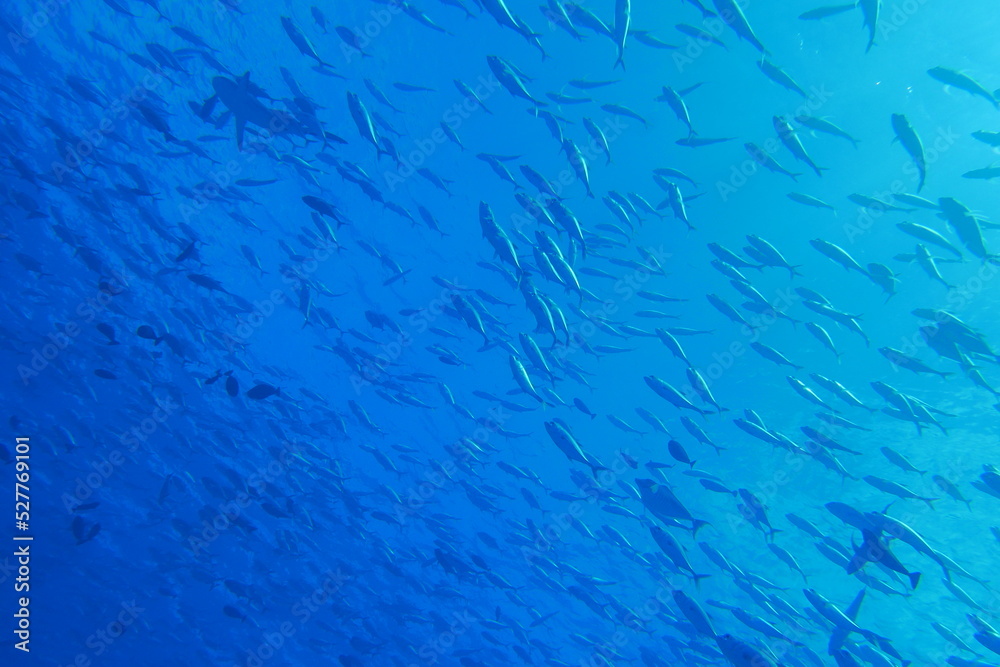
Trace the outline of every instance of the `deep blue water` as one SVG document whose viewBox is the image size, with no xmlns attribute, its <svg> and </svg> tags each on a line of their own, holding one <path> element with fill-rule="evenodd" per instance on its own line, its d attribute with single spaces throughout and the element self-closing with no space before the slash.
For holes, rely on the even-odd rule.
<svg viewBox="0 0 1000 667">
<path fill-rule="evenodd" d="M 801 95 L 764 76 L 760 51 L 694 2 L 631 2 L 623 66 L 616 67 L 616 2 L 605 0 L 563 6 L 573 27 L 521 0 L 506 5 L 527 27 L 518 34 L 473 1 L 306 3 L 55 2 L 5 4 L 0 79 L 2 126 L 5 416 L 2 493 L 14 513 L 16 472 L 29 472 L 30 527 L 3 520 L 4 664 L 85 665 L 873 665 L 990 665 L 1000 639 L 992 630 L 1000 477 L 995 477 L 997 356 L 994 183 L 962 174 L 992 166 L 996 150 L 972 132 L 998 132 L 997 10 L 988 2 L 883 1 L 871 49 L 862 6 L 810 21 L 811 2 L 746 0 L 740 6 L 771 62 L 802 87 Z M 554 206 L 521 166 L 546 178 L 583 233 L 519 205 L 515 194 Z M 778 139 L 772 117 L 786 117 L 821 176 Z M 543 117 L 581 149 L 594 199 Z M 30 654 L 15 647 L 18 599 L 30 596 Z M 748 234 L 775 248 L 796 270 L 759 265 Z M 664 85 L 682 92 L 694 135 L 660 97 Z M 19 584 L 14 536 L 30 535 L 30 575 Z M 916 152 L 892 116 L 900 113 L 919 139 L 927 181 L 920 189 Z M 809 600 L 806 587 L 841 611 L 866 590 L 854 623 Z M 743 146 L 760 145 L 797 180 L 758 165 Z M 709 243 L 739 255 L 739 291 Z M 796 122 L 802 115 L 835 123 L 857 143 Z M 679 187 L 691 230 L 670 211 L 666 182 Z M 900 222 L 934 230 L 954 251 L 908 234 Z M 680 409 L 650 388 L 648 375 L 677 388 Z M 749 325 L 732 322 L 705 298 L 711 293 L 736 309 Z M 689 367 L 706 379 L 717 406 L 692 389 Z M 823 377 L 840 383 L 858 399 L 852 405 L 823 388 Z M 816 250 L 816 239 L 837 246 L 849 271 Z M 606 134 L 611 159 L 590 139 L 585 117 Z M 30 437 L 30 458 L 15 469 L 16 437 Z M 891 299 L 876 282 L 874 263 L 892 272 Z M 837 357 L 806 329 L 809 321 L 829 332 Z M 689 38 L 677 23 L 708 32 L 725 46 Z M 680 418 L 686 414 L 721 450 L 698 441 Z M 506 88 L 487 62 L 490 55 L 509 65 Z M 940 66 L 965 82 L 949 86 L 927 71 Z M 673 354 L 656 329 L 672 331 L 686 358 Z M 920 242 L 936 260 L 935 269 L 912 259 Z M 483 155 L 497 156 L 517 185 L 492 170 Z M 860 194 L 907 210 L 860 207 Z M 788 375 L 808 385 L 819 405 L 791 388 Z M 856 427 L 825 426 L 830 407 Z M 691 137 L 727 140 L 694 148 L 675 143 Z M 653 483 L 683 506 L 664 510 Z M 793 202 L 788 193 L 808 194 L 829 208 Z M 610 27 L 606 36 L 587 26 L 591 12 Z M 789 513 L 813 524 L 816 536 L 791 523 Z M 538 104 L 510 93 L 515 78 Z M 818 312 L 825 297 L 843 323 Z M 302 35 L 323 65 L 294 43 Z M 707 613 L 707 629 L 683 598 Z M 238 119 L 250 120 L 237 147 Z M 796 366 L 777 365 L 768 347 Z"/>
</svg>

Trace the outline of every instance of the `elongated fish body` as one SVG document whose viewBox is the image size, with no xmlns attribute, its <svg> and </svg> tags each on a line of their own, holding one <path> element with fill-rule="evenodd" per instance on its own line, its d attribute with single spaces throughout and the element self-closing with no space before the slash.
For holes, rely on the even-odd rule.
<svg viewBox="0 0 1000 667">
<path fill-rule="evenodd" d="M 965 91 L 975 96 L 981 97 L 987 100 L 996 108 L 1000 109 L 1000 103 L 995 96 L 972 78 L 960 72 L 939 66 L 932 68 L 927 71 L 928 75 L 946 85 L 954 87 Z"/>
<path fill-rule="evenodd" d="M 791 376 L 787 376 L 786 379 L 795 392 L 808 401 L 813 403 L 821 407 L 830 412 L 837 413 L 839 412 L 817 396 L 814 391 L 799 380 Z"/>
<path fill-rule="evenodd" d="M 801 275 L 796 269 L 800 267 L 792 266 L 772 244 L 757 235 L 750 234 L 745 237 L 749 243 L 761 253 L 771 263 L 768 265 L 786 269 L 790 272 L 790 277 Z"/>
<path fill-rule="evenodd" d="M 844 250 L 838 246 L 821 239 L 813 239 L 809 243 L 819 252 L 836 263 L 841 265 L 847 270 L 855 270 L 862 274 L 867 276 L 868 272 Z"/>
<path fill-rule="evenodd" d="M 991 256 L 986 247 L 979 222 L 966 207 L 953 198 L 945 197 L 938 199 L 941 210 L 940 216 L 947 221 L 961 241 L 972 254 L 980 259 L 985 260 Z"/>
<path fill-rule="evenodd" d="M 521 78 L 511 66 L 501 58 L 497 56 L 487 56 L 487 62 L 490 69 L 504 88 L 512 95 L 527 100 L 537 107 L 546 106 L 546 103 L 538 100 L 531 95 L 527 90 Z"/>
<path fill-rule="evenodd" d="M 802 175 L 798 173 L 793 173 L 781 166 L 778 162 L 762 149 L 754 143 L 746 143 L 744 146 L 747 152 L 753 159 L 758 164 L 775 173 L 783 174 L 788 176 L 797 182 L 797 178 Z"/>
<path fill-rule="evenodd" d="M 589 118 L 584 118 L 583 123 L 588 133 L 604 153 L 607 159 L 606 164 L 610 165 L 612 161 L 610 147 L 607 139 L 604 133 L 596 123 Z"/>
<path fill-rule="evenodd" d="M 786 195 L 789 199 L 798 203 L 816 208 L 825 209 L 836 211 L 836 208 L 829 204 L 813 196 L 801 193 L 793 192 Z"/>
<path fill-rule="evenodd" d="M 930 252 L 923 244 L 917 244 L 916 248 L 915 257 L 916 261 L 929 277 L 943 285 L 948 289 L 953 289 L 955 286 L 947 282 L 942 276 L 938 268 L 935 257 Z"/>
<path fill-rule="evenodd" d="M 774 127 L 782 142 L 796 158 L 805 163 L 813 169 L 817 176 L 822 176 L 823 169 L 817 166 L 806 152 L 794 130 L 784 117 L 780 116 L 774 116 L 772 120 Z"/>
<path fill-rule="evenodd" d="M 864 24 L 869 33 L 869 38 L 865 53 L 869 52 L 874 44 L 875 40 L 881 6 L 881 0 L 859 0 L 858 5 L 862 12 L 863 16 Z"/>
<path fill-rule="evenodd" d="M 553 420 L 545 423 L 545 427 L 550 437 L 560 450 L 566 455 L 568 459 L 582 463 L 590 467 L 595 474 L 599 470 L 603 467 L 591 460 L 583 451 L 580 445 L 571 433 L 558 421 Z"/>
<path fill-rule="evenodd" d="M 523 392 L 534 398 L 541 403 L 545 403 L 544 399 L 541 398 L 535 389 L 523 365 L 517 358 L 512 355 L 508 358 L 513 378 Z"/>
<path fill-rule="evenodd" d="M 845 4 L 826 6 L 807 11 L 799 15 L 799 20 L 820 20 L 852 10 L 856 8 L 856 3 Z"/>
<path fill-rule="evenodd" d="M 614 65 L 615 68 L 620 65 L 624 71 L 624 53 L 626 42 L 628 37 L 631 20 L 631 0 L 615 0 L 614 23 L 614 39 L 617 49 L 617 59 Z"/>
<path fill-rule="evenodd" d="M 906 233 L 918 239 L 932 244 L 945 249 L 954 254 L 959 259 L 964 259 L 961 251 L 952 245 L 946 238 L 936 231 L 925 226 L 914 223 L 907 222 L 897 223 L 897 228 Z"/>
<path fill-rule="evenodd" d="M 712 0 L 718 14 L 727 25 L 741 38 L 748 42 L 764 55 L 769 53 L 756 36 L 741 8 L 741 4 L 734 0 Z"/>
<path fill-rule="evenodd" d="M 875 476 L 870 475 L 863 478 L 870 485 L 879 490 L 904 499 L 913 499 L 925 501 L 930 509 L 934 509 L 932 503 L 938 498 L 931 498 L 920 496 L 904 486 L 895 482 Z"/>
<path fill-rule="evenodd" d="M 845 139 L 849 141 L 857 148 L 858 140 L 836 125 L 831 122 L 824 119 L 805 115 L 799 115 L 795 117 L 796 122 L 814 131 L 821 132 Z"/>
<path fill-rule="evenodd" d="M 711 575 L 696 574 L 694 570 L 689 563 L 680 544 L 668 533 L 658 526 L 651 526 L 650 531 L 653 539 L 660 548 L 674 564 L 678 569 L 688 571 L 696 582 L 700 579 Z"/>
<path fill-rule="evenodd" d="M 595 196 L 591 188 L 589 172 L 588 166 L 580 150 L 572 140 L 567 138 L 563 143 L 563 150 L 567 157 L 577 177 L 585 186 L 588 197 L 594 198 Z"/>
<path fill-rule="evenodd" d="M 685 409 L 697 412 L 703 415 L 707 413 L 692 403 L 672 386 L 657 377 L 651 375 L 644 378 L 647 385 L 658 395 L 679 409 Z"/>
<path fill-rule="evenodd" d="M 520 34 L 521 28 L 513 16 L 503 0 L 481 0 L 481 4 L 495 21 L 502 26 L 509 28 Z"/>
<path fill-rule="evenodd" d="M 806 322 L 805 327 L 816 339 L 820 341 L 823 346 L 835 355 L 839 362 L 841 354 L 838 352 L 834 343 L 828 332 L 821 326 L 811 322 Z"/>
<path fill-rule="evenodd" d="M 685 204 L 684 199 L 679 187 L 675 183 L 667 182 L 667 187 L 666 191 L 667 195 L 667 203 L 675 218 L 679 219 L 687 226 L 689 230 L 695 230 L 689 221 Z"/>
<path fill-rule="evenodd" d="M 686 105 L 682 97 L 672 88 L 668 86 L 663 86 L 661 95 L 656 100 L 666 102 L 678 119 L 686 125 L 689 135 L 694 135 L 695 132 L 692 126 L 689 113 Z"/>
<path fill-rule="evenodd" d="M 715 631 L 708 616 L 696 601 L 680 590 L 674 589 L 672 593 L 673 600 L 682 613 L 695 628 L 699 633 L 707 637 L 715 637 Z"/>
<path fill-rule="evenodd" d="M 347 92 L 347 98 L 349 110 L 361 137 L 373 145 L 377 150 L 381 150 L 379 141 L 372 118 L 367 109 L 355 93 Z"/>
<path fill-rule="evenodd" d="M 922 143 L 905 116 L 901 114 L 892 114 L 891 120 L 893 129 L 897 138 L 914 161 L 919 174 L 918 192 L 922 191 L 926 178 L 926 162 Z"/>
<path fill-rule="evenodd" d="M 771 80 L 790 91 L 798 94 L 804 98 L 808 97 L 805 91 L 783 70 L 766 59 L 762 59 L 758 64 L 762 72 Z"/>
<path fill-rule="evenodd" d="M 331 66 L 321 59 L 311 42 L 289 16 L 282 16 L 281 21 L 283 28 L 290 39 L 299 51 L 304 55 L 315 60 L 320 66 Z"/>
</svg>

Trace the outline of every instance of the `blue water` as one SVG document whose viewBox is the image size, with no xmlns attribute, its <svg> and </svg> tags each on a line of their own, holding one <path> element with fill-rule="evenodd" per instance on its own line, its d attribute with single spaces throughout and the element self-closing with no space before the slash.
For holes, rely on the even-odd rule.
<svg viewBox="0 0 1000 667">
<path fill-rule="evenodd" d="M 996 12 L 990 3 L 884 2 L 870 51 L 861 7 L 806 21 L 812 2 L 745 2 L 740 6 L 773 62 L 803 89 L 803 97 L 764 76 L 758 49 L 690 2 L 632 2 L 622 68 L 613 39 L 587 28 L 582 8 L 566 7 L 579 41 L 528 2 L 509 1 L 546 53 L 471 1 L 318 3 L 324 27 L 305 3 L 10 2 L 2 10 L 3 183 L 4 379 L 3 497 L 13 506 L 17 472 L 29 472 L 30 524 L 3 519 L 4 664 L 113 665 L 897 665 L 992 664 L 944 638 L 948 631 L 983 657 L 1000 649 L 992 630 L 996 554 L 995 393 L 972 381 L 1000 387 L 995 357 L 969 348 L 997 342 L 995 264 L 975 252 L 940 213 L 892 194 L 960 201 L 993 251 L 994 185 L 962 174 L 993 165 L 996 151 L 971 133 L 1000 130 L 991 101 L 927 75 L 942 66 L 996 90 Z M 750 263 L 747 235 L 758 235 L 799 268 L 739 268 L 763 301 L 756 314 L 713 262 L 712 242 Z M 553 182 L 582 229 L 587 251 L 558 223 L 525 214 L 514 193 L 546 201 L 521 165 Z M 665 208 L 614 213 L 601 198 L 634 192 L 655 207 L 668 198 L 652 175 L 669 166 L 697 183 L 675 177 L 692 230 Z M 914 309 L 934 309 L 944 337 L 965 330 L 964 365 L 929 348 Z M 879 541 L 919 583 L 876 562 L 864 564 L 867 585 L 843 568 L 866 539 Z M 593 199 L 538 111 L 550 112 L 585 156 Z M 728 140 L 698 148 L 676 145 L 689 131 L 659 96 L 665 85 L 683 94 L 696 137 Z M 894 130 L 891 114 L 902 114 L 920 139 L 928 176 L 920 193 L 915 159 Z M 685 364 L 656 335 L 669 327 L 723 411 L 693 390 Z M 871 342 L 806 306 L 805 286 L 851 316 Z M 822 177 L 778 142 L 772 116 L 788 118 Z M 486 59 L 496 55 L 514 67 L 537 106 L 501 85 Z M 792 389 L 789 374 L 860 429 L 823 426 L 820 407 Z M 822 616 L 803 587 L 844 611 L 867 588 L 855 623 Z M 639 479 L 670 488 L 684 508 L 664 518 Z M 528 305 L 529 285 L 547 298 L 556 333 L 540 330 Z M 934 229 L 963 255 L 914 238 L 896 226 L 906 221 Z M 798 180 L 759 167 L 743 147 L 748 141 L 764 148 Z M 878 352 L 890 346 L 948 376 L 913 373 Z M 832 439 L 844 476 L 818 461 L 823 450 L 800 426 Z M 676 388 L 691 405 L 678 410 L 643 381 L 651 375 Z M 835 245 L 861 266 L 847 271 L 810 245 L 816 238 Z M 827 120 L 857 139 L 857 144 L 796 123 L 802 114 Z M 788 515 L 810 521 L 841 560 L 832 562 Z M 840 382 L 866 407 L 853 407 L 819 385 L 811 373 Z M 899 279 L 891 299 L 865 274 L 883 264 Z M 249 123 L 238 148 L 236 120 L 252 107 L 281 133 Z M 938 258 L 939 282 L 911 259 L 919 242 Z M 579 3 L 616 31 L 615 2 Z M 30 536 L 30 566 L 18 577 L 14 536 Z M 751 326 L 733 323 L 705 299 L 711 293 L 732 305 Z M 591 143 L 584 117 L 605 130 L 612 161 Z M 872 211 L 847 198 L 856 193 L 911 210 Z M 801 368 L 779 367 L 750 346 L 762 342 Z M 832 501 L 869 514 L 846 524 L 825 506 Z M 757 439 L 735 425 L 749 409 L 764 423 Z M 519 188 L 500 178 L 478 154 L 498 155 Z M 324 65 L 294 44 L 282 16 L 292 21 Z M 703 44 L 674 28 L 695 25 L 726 45 Z M 709 616 L 710 632 L 681 608 L 682 594 Z M 838 358 L 804 328 L 807 321 L 830 332 Z M 696 441 L 680 416 L 691 418 L 722 451 Z M 30 437 L 29 458 L 15 470 L 16 437 Z M 500 232 L 483 233 L 480 202 L 486 202 Z M 659 529 L 680 545 L 685 559 L 659 548 Z M 879 450 L 888 446 L 918 469 L 906 472 Z M 537 343 L 548 369 L 538 368 L 521 337 Z M 26 595 L 30 634 L 14 635 Z M 791 192 L 813 196 L 834 210 L 793 202 Z M 654 413 L 671 435 L 656 431 L 635 409 Z M 567 262 L 557 277 L 543 270 L 560 252 Z M 677 48 L 655 48 L 635 37 L 638 30 Z M 870 386 L 876 381 L 895 388 L 894 405 Z M 579 104 L 553 101 L 546 93 L 591 98 Z M 624 106 L 647 121 L 614 114 L 607 104 Z M 512 373 L 512 357 L 524 367 L 530 387 Z M 561 452 L 553 432 L 581 446 Z M 478 103 L 456 88 L 455 79 L 477 91 Z M 881 512 L 913 529 L 901 535 Z M 349 93 L 367 110 L 352 117 Z M 541 249 L 539 229 L 560 249 Z M 572 81 L 614 82 L 584 90 Z"/>
</svg>

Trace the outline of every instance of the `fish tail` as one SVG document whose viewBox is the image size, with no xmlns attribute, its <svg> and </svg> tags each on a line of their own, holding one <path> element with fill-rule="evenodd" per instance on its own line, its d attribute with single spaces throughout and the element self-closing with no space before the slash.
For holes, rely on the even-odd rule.
<svg viewBox="0 0 1000 667">
<path fill-rule="evenodd" d="M 596 480 L 598 471 L 606 471 L 611 472 L 610 469 L 602 465 L 591 464 L 592 474 Z"/>
</svg>

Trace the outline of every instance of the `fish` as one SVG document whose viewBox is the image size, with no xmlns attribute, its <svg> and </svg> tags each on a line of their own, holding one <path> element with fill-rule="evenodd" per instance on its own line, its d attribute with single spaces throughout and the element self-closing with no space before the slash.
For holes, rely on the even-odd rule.
<svg viewBox="0 0 1000 667">
<path fill-rule="evenodd" d="M 869 38 L 865 52 L 868 53 L 874 45 L 881 7 L 881 0 L 859 0 L 858 5 L 862 12 L 864 19 L 864 23 L 869 33 Z"/>
<path fill-rule="evenodd" d="M 962 204 L 953 198 L 945 197 L 938 199 L 941 212 L 939 216 L 947 221 L 967 250 L 976 257 L 983 260 L 987 259 L 992 255 L 988 252 L 982 233 L 982 227 L 978 219 Z"/>
<path fill-rule="evenodd" d="M 34 520 L 35 545 L 75 545 L 47 555 L 78 574 L 64 591 L 63 636 L 35 651 L 103 653 L 124 664 L 149 664 L 150 641 L 100 642 L 92 623 L 157 626 L 157 652 L 268 663 L 288 627 L 310 626 L 291 650 L 303 664 L 608 665 L 814 666 L 985 665 L 1000 646 L 991 616 L 989 560 L 1000 543 L 1000 464 L 988 453 L 1000 400 L 1000 353 L 991 311 L 997 265 L 993 196 L 1000 123 L 991 117 L 990 7 L 982 3 L 889 3 L 840 0 L 773 7 L 729 0 L 634 3 L 385 0 L 340 8 L 314 3 L 283 9 L 230 0 L 182 13 L 157 0 L 105 0 L 80 13 L 51 2 L 3 15 L 9 57 L 0 62 L 3 223 L 0 236 L 7 294 L 2 343 L 11 381 L 0 467 L 56 491 L 70 522 Z M 180 599 L 187 590 L 222 597 L 202 620 Z M 59 602 L 42 585 L 31 598 L 40 610 Z M 927 564 L 942 571 L 929 586 Z"/>
<path fill-rule="evenodd" d="M 743 12 L 741 5 L 735 0 L 713 0 L 713 4 L 719 17 L 742 39 L 748 42 L 765 56 L 770 54 L 756 36 Z"/>
<path fill-rule="evenodd" d="M 635 39 L 644 45 L 663 50 L 675 50 L 679 47 L 675 45 L 667 43 L 651 35 L 647 31 L 639 30 L 631 30 L 629 34 Z"/>
<path fill-rule="evenodd" d="M 822 239 L 816 238 L 809 242 L 812 247 L 825 256 L 841 266 L 847 271 L 854 270 L 868 277 L 869 275 L 868 271 L 849 255 L 848 253 L 838 246 Z"/>
<path fill-rule="evenodd" d="M 940 66 L 927 69 L 927 74 L 934 79 L 948 86 L 963 90 L 975 96 L 984 98 L 995 108 L 1000 109 L 1000 101 L 997 100 L 994 94 L 987 90 L 980 84 L 970 77 L 958 71 Z"/>
<path fill-rule="evenodd" d="M 212 79 L 212 84 L 215 95 L 232 114 L 236 125 L 236 140 L 238 149 L 242 150 L 244 141 L 245 129 L 248 123 L 264 129 L 273 134 L 279 134 L 295 131 L 295 126 L 285 113 L 265 107 L 250 91 L 250 72 L 246 71 L 242 77 L 235 81 L 226 77 L 219 76 Z"/>
<path fill-rule="evenodd" d="M 851 142 L 856 149 L 859 141 L 836 125 L 826 119 L 804 115 L 798 115 L 794 117 L 797 123 L 814 131 L 828 134 L 845 139 Z"/>
<path fill-rule="evenodd" d="M 617 58 L 612 69 L 616 68 L 620 65 L 624 71 L 625 68 L 624 61 L 624 54 L 626 42 L 628 37 L 631 20 L 631 0 L 615 0 L 613 30 L 613 37 L 617 50 Z"/>
<path fill-rule="evenodd" d="M 926 180 L 926 161 L 922 144 L 919 138 L 906 117 L 902 114 L 892 114 L 891 119 L 893 129 L 897 139 L 911 157 L 917 169 L 919 179 L 917 190 L 918 194 L 923 188 Z"/>
<path fill-rule="evenodd" d="M 318 65 L 333 69 L 333 66 L 323 60 L 317 53 L 311 42 L 304 34 L 294 21 L 289 17 L 283 15 L 280 19 L 283 28 L 286 34 L 302 55 L 304 55 L 316 61 Z"/>
<path fill-rule="evenodd" d="M 913 499 L 920 500 L 926 503 L 930 509 L 934 509 L 933 504 L 939 498 L 930 498 L 917 495 L 905 487 L 897 483 L 872 475 L 861 478 L 867 483 L 879 490 L 904 499 Z"/>
<path fill-rule="evenodd" d="M 797 178 L 803 174 L 795 173 L 789 171 L 783 167 L 766 152 L 754 143 L 749 142 L 743 145 L 747 152 L 757 164 L 764 167 L 770 171 L 788 176 L 797 182 Z"/>
<path fill-rule="evenodd" d="M 894 367 L 904 368 L 915 373 L 924 373 L 936 375 L 942 378 L 946 378 L 955 374 L 952 372 L 944 372 L 933 369 L 917 359 L 891 347 L 883 347 L 878 350 Z"/>
<path fill-rule="evenodd" d="M 795 131 L 785 118 L 781 116 L 773 116 L 772 123 L 781 141 L 797 159 L 805 163 L 813 169 L 817 176 L 822 176 L 822 172 L 828 169 L 816 165 L 806 152 L 795 132 Z"/>
<path fill-rule="evenodd" d="M 819 199 L 803 193 L 792 192 L 787 194 L 786 196 L 793 201 L 811 207 L 831 210 L 836 211 L 835 207 Z"/>
<path fill-rule="evenodd" d="M 546 430 L 553 442 L 568 459 L 582 463 L 592 468 L 595 474 L 600 470 L 607 470 L 590 459 L 585 455 L 576 439 L 559 423 L 552 421 L 547 421 L 545 425 Z"/>
<path fill-rule="evenodd" d="M 799 15 L 799 20 L 820 20 L 852 10 L 856 8 L 856 3 L 843 4 L 820 7 L 812 10 L 808 10 Z"/>
<path fill-rule="evenodd" d="M 674 89 L 668 86 L 663 86 L 661 94 L 656 99 L 657 101 L 666 102 L 679 120 L 684 123 L 688 130 L 688 136 L 696 135 L 691 122 L 690 115 L 681 93 L 676 92 Z"/>
<path fill-rule="evenodd" d="M 953 254 L 959 259 L 964 259 L 962 252 L 952 244 L 942 235 L 938 232 L 932 229 L 920 224 L 908 222 L 897 223 L 896 227 L 902 231 L 920 240 L 937 246 L 947 250 Z"/>
<path fill-rule="evenodd" d="M 272 385 L 265 383 L 260 383 L 255 385 L 245 392 L 246 396 L 254 400 L 263 400 L 272 396 L 280 395 L 280 389 Z"/>
<path fill-rule="evenodd" d="M 632 119 L 641 122 L 644 127 L 648 127 L 648 122 L 641 115 L 622 105 L 609 103 L 600 106 L 602 110 L 610 114 Z"/>
<path fill-rule="evenodd" d="M 693 411 L 703 415 L 707 414 L 707 411 L 697 407 L 687 398 L 670 385 L 655 376 L 651 375 L 645 377 L 644 380 L 649 388 L 662 398 L 670 403 L 679 409 L 685 409 Z"/>
<path fill-rule="evenodd" d="M 764 58 L 757 64 L 764 75 L 782 87 L 790 91 L 798 94 L 804 98 L 808 98 L 808 94 L 782 69 Z"/>
<path fill-rule="evenodd" d="M 524 99 L 532 103 L 536 108 L 547 106 L 546 103 L 535 98 L 527 91 L 521 77 L 510 64 L 498 56 L 490 55 L 487 58 L 487 64 L 500 83 L 512 96 Z"/>
</svg>

